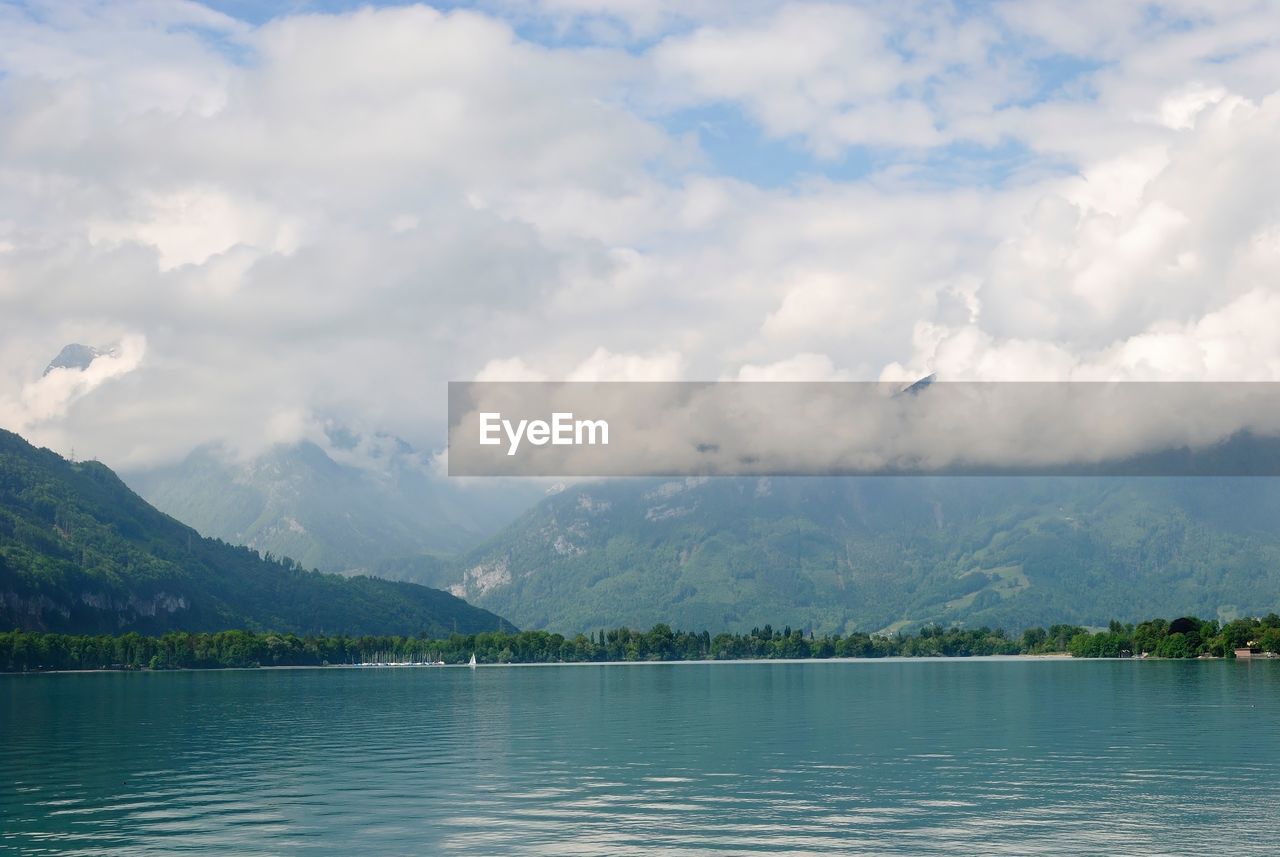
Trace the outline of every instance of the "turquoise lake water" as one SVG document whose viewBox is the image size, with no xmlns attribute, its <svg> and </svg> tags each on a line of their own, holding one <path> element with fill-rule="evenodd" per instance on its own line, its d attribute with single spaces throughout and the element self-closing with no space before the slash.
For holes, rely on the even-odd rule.
<svg viewBox="0 0 1280 857">
<path fill-rule="evenodd" d="M 0 851 L 24 854 L 420 854 L 424 855 L 811 854 L 1280 854 L 1280 663 L 959 659 L 955 660 L 460 668 L 291 670 L 0 676 Z"/>
</svg>

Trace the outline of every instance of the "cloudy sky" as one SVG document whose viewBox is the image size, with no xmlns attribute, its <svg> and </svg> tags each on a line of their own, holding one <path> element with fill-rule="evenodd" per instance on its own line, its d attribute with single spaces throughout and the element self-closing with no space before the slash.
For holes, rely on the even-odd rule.
<svg viewBox="0 0 1280 857">
<path fill-rule="evenodd" d="M 393 432 L 427 448 L 443 443 L 446 381 L 466 379 L 912 379 L 933 370 L 946 379 L 1280 379 L 1280 3 L 1225 0 L 808 4 L 728 0 L 494 0 L 477 4 L 360 6 L 338 2 L 0 2 L 0 424 L 50 447 L 128 468 L 171 460 L 200 443 L 220 439 L 243 451 L 314 435 L 325 422 Z M 118 349 L 87 372 L 40 372 L 67 342 Z"/>
</svg>

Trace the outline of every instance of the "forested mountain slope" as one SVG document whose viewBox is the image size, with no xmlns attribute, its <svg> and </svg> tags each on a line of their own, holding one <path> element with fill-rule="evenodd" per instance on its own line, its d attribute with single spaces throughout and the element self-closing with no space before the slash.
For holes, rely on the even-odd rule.
<svg viewBox="0 0 1280 857">
<path fill-rule="evenodd" d="M 546 500 L 461 563 L 424 565 L 420 578 L 512 618 L 523 627 L 572 631 L 625 624 L 643 628 L 660 621 L 683 627 L 740 630 L 769 622 L 825 631 L 893 629 L 930 622 L 998 625 L 1010 629 L 1063 622 L 1104 626 L 1111 617 L 1133 622 L 1153 615 L 1258 616 L 1280 608 L 1280 479 L 1197 477 L 902 477 L 749 479 L 621 480 L 579 485 Z"/>
<path fill-rule="evenodd" d="M 13 433 L 0 430 L 0 626 L 78 632 L 247 629 L 303 632 L 400 634 L 474 632 L 512 627 L 497 616 L 439 590 L 365 577 L 348 578 L 305 571 L 292 559 L 264 560 L 253 550 L 202 537 L 192 529 L 153 508 L 125 486 L 107 466 L 94 462 L 70 462 L 48 450 L 35 448 Z"/>
</svg>

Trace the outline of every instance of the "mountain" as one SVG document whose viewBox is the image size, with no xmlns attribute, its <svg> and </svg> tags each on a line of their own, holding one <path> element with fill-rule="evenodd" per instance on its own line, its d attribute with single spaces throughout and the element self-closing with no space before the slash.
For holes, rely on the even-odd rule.
<svg viewBox="0 0 1280 857">
<path fill-rule="evenodd" d="M 100 356 L 114 354 L 113 349 L 101 349 L 76 343 L 65 345 L 43 371 L 42 376 L 47 375 L 55 369 L 64 368 L 83 370 L 87 369 L 94 359 Z"/>
<path fill-rule="evenodd" d="M 446 593 L 417 585 L 362 577 L 348 578 L 305 571 L 294 561 L 264 559 L 252 550 L 201 537 L 196 531 L 146 504 L 107 467 L 96 462 L 70 462 L 48 450 L 35 448 L 15 434 L 0 429 L 0 626 L 85 633 L 139 631 L 245 629 L 303 633 L 406 634 L 446 635 L 512 627 L 497 616 Z"/>
<path fill-rule="evenodd" d="M 474 547 L 506 526 L 542 496 L 542 489 L 529 483 L 504 485 L 495 480 L 459 484 L 434 476 L 423 456 L 402 440 L 386 435 L 362 436 L 331 427 L 325 449 L 311 441 L 278 446 L 250 460 L 238 461 L 216 446 L 199 447 L 178 464 L 123 475 L 130 486 L 158 508 L 211 535 L 278 555 L 290 555 L 309 567 L 349 573 L 368 573 L 381 561 L 422 554 L 453 555 Z"/>
<path fill-rule="evenodd" d="M 659 621 L 682 627 L 743 630 L 769 622 L 822 631 L 893 630 L 931 622 L 985 624 L 1013 629 L 1063 622 L 1089 625 L 1161 615 L 1256 616 L 1280 608 L 1280 480 L 1269 478 L 1165 477 L 883 477 L 843 478 L 620 480 L 578 485 L 547 499 L 460 563 L 423 566 L 416 578 L 508 616 L 522 626 L 571 632 L 623 624 L 645 628 Z"/>
<path fill-rule="evenodd" d="M 436 476 L 430 456 L 417 452 L 404 440 L 385 433 L 358 433 L 330 420 L 321 445 L 310 441 L 278 445 L 250 460 L 240 460 L 218 445 L 200 446 L 178 463 L 121 474 L 130 487 L 159 509 L 212 536 L 274 554 L 291 556 L 307 566 L 351 574 L 369 572 L 376 563 L 407 556 L 456 554 L 476 546 L 528 509 L 543 493 L 536 484 L 481 480 L 464 483 Z M 74 343 L 66 345 L 44 370 L 45 376 L 57 368 L 85 371 L 96 358 L 117 352 Z"/>
</svg>

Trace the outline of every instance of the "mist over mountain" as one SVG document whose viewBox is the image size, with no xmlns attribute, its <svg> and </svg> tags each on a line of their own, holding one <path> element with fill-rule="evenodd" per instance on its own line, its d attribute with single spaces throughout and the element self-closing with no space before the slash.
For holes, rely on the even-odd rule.
<svg viewBox="0 0 1280 857">
<path fill-rule="evenodd" d="M 87 369 L 96 357 L 113 354 L 113 349 L 103 349 L 76 343 L 72 343 L 63 347 L 44 369 L 42 376 L 46 376 L 52 371 L 59 368 L 82 370 Z"/>
<path fill-rule="evenodd" d="M 511 627 L 499 617 L 435 589 L 365 577 L 348 578 L 305 571 L 293 558 L 262 558 L 255 551 L 209 539 L 150 506 L 126 487 L 109 468 L 97 462 L 71 462 L 46 449 L 36 449 L 17 435 L 0 429 L 0 626 L 81 633 L 160 632 L 170 630 L 211 631 L 235 628 L 304 633 L 401 634 L 472 632 Z"/>
<path fill-rule="evenodd" d="M 449 481 L 431 472 L 431 462 L 401 439 L 385 436 L 368 438 L 333 427 L 328 434 L 329 451 L 310 441 L 277 446 L 247 461 L 239 461 L 217 446 L 200 446 L 177 464 L 123 475 L 130 486 L 158 508 L 211 535 L 279 555 L 293 556 L 307 566 L 338 572 L 370 572 L 379 561 L 411 555 L 452 555 L 474 547 L 510 522 L 542 496 L 543 488 L 529 481 Z"/>
<path fill-rule="evenodd" d="M 543 495 L 543 487 L 527 480 L 513 482 L 448 480 L 441 476 L 431 454 L 420 452 L 403 439 L 384 432 L 358 432 L 329 419 L 319 439 L 276 444 L 246 460 L 219 443 L 201 444 L 176 463 L 121 473 L 129 486 L 162 511 L 190 524 L 203 533 L 264 552 L 291 557 L 305 566 L 346 573 L 369 572 L 380 562 L 408 556 L 453 555 L 474 547 L 513 520 Z M 96 359 L 117 357 L 119 350 L 72 343 L 62 348 L 45 369 L 43 378 L 56 369 L 75 370 L 64 375 L 67 384 L 86 387 L 95 382 L 88 371 Z"/>
<path fill-rule="evenodd" d="M 660 621 L 683 627 L 745 630 L 768 622 L 821 631 L 892 630 L 932 622 L 1016 628 L 1064 622 L 1093 625 L 1152 616 L 1193 614 L 1223 618 L 1262 614 L 1280 607 L 1280 480 L 1268 478 L 1172 477 L 884 477 L 862 478 L 623 480 L 578 485 L 543 501 L 509 528 L 457 564 L 426 563 L 416 578 L 511 617 L 518 625 L 570 632 L 625 624 L 643 628 Z"/>
<path fill-rule="evenodd" d="M 549 496 L 538 479 L 444 479 L 429 457 L 391 433 L 357 432 L 330 420 L 321 438 L 279 445 L 246 460 L 213 443 L 198 447 L 177 464 L 125 474 L 129 485 L 159 509 L 217 538 L 290 560 L 292 564 L 440 587 L 526 626 L 574 633 L 598 627 L 670 625 L 731 630 L 779 622 L 819 631 L 894 630 L 931 623 L 1020 627 L 1061 622 L 1100 625 L 1109 620 L 1192 613 L 1225 619 L 1277 609 L 1280 599 L 1280 481 L 1268 478 L 1004 477 L 624 479 L 579 484 Z M 59 583 L 49 604 L 35 589 L 12 590 L 9 608 L 44 622 L 69 621 L 82 609 Z M 165 625 L 156 593 L 101 596 L 86 589 L 94 603 L 124 605 L 115 622 Z M 1276 454 L 1276 443 L 1262 439 L 1213 447 L 1207 472 L 1233 472 L 1232 462 L 1254 463 Z M 106 351 L 71 344 L 52 363 L 82 371 Z M 218 621 L 260 621 L 239 607 L 218 607 Z M 70 579 L 93 572 L 86 554 L 58 573 Z M 393 601 L 421 597 L 413 588 L 378 593 Z M 257 556 L 247 551 L 230 563 L 241 576 Z M 254 600 L 262 581 L 232 575 Z M 931 375 L 906 389 L 912 395 L 930 395 Z M 271 612 L 272 621 L 302 627 L 304 619 Z M 181 625 L 195 613 L 171 617 Z"/>
</svg>

